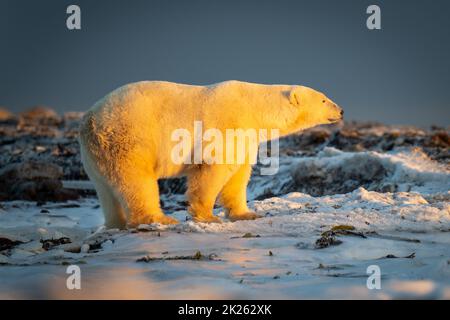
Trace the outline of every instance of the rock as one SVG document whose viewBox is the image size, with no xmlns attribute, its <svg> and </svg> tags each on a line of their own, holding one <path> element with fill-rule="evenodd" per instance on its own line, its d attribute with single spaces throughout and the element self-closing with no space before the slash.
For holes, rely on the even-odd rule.
<svg viewBox="0 0 450 320">
<path fill-rule="evenodd" d="M 292 169 L 291 175 L 295 183 L 293 190 L 309 194 L 315 196 L 319 196 L 337 194 L 342 194 L 350 192 L 362 186 L 371 190 L 375 189 L 379 190 L 378 186 L 380 185 L 387 174 L 387 170 L 379 160 L 370 158 L 366 159 L 361 155 L 348 160 L 345 164 L 338 165 L 322 166 L 320 162 L 312 161 L 302 162 Z M 390 188 L 385 191 L 390 191 Z"/>
<path fill-rule="evenodd" d="M 384 193 L 391 193 L 395 192 L 398 188 L 398 186 L 394 184 L 390 183 L 384 183 L 380 186 L 379 190 Z"/>
<path fill-rule="evenodd" d="M 52 249 L 55 247 L 62 245 L 71 243 L 71 240 L 67 237 L 61 237 L 63 238 L 49 239 L 45 240 L 41 240 L 42 246 L 43 249 L 47 251 Z"/>
<path fill-rule="evenodd" d="M 22 243 L 22 242 L 18 240 L 12 239 L 9 237 L 4 237 L 0 236 L 0 251 L 7 250 L 8 250 Z"/>
<path fill-rule="evenodd" d="M 75 253 L 80 253 L 81 251 L 81 247 L 80 243 L 70 243 L 66 244 L 63 244 L 59 247 L 62 249 L 66 252 Z"/>
<path fill-rule="evenodd" d="M 0 123 L 5 124 L 5 123 L 9 123 L 14 124 L 12 123 L 17 123 L 17 117 L 12 113 L 6 109 L 1 107 L 0 108 Z"/>
<path fill-rule="evenodd" d="M 39 179 L 58 179 L 62 178 L 63 173 L 62 168 L 56 165 L 52 164 L 33 161 L 27 161 L 29 162 L 18 163 L 14 163 L 6 166 L 0 170 L 0 181 L 8 181 L 28 179 L 28 180 Z"/>
<path fill-rule="evenodd" d="M 447 132 L 443 131 L 440 131 L 435 133 L 430 137 L 429 145 L 442 148 L 446 148 L 446 149 L 450 148 L 450 136 Z"/>
<path fill-rule="evenodd" d="M 61 179 L 63 176 L 62 168 L 54 164 L 32 161 L 10 164 L 0 169 L 0 200 L 18 200 L 16 199 L 35 201 L 60 201 L 73 200 L 79 197 L 77 192 L 63 188 Z"/>
<path fill-rule="evenodd" d="M 330 138 L 331 133 L 329 129 L 320 126 L 315 128 L 309 129 L 304 131 L 299 134 L 295 134 L 291 136 L 284 138 L 286 142 L 288 148 L 283 148 L 289 153 L 295 154 L 298 150 L 305 151 L 312 151 L 323 144 L 327 142 Z"/>
<path fill-rule="evenodd" d="M 41 106 L 37 106 L 19 114 L 19 124 L 24 125 L 28 124 L 35 125 L 39 124 L 40 125 L 58 125 L 61 123 L 61 119 L 57 113 L 53 110 L 47 107 Z"/>
<path fill-rule="evenodd" d="M 140 232 L 145 232 L 156 231 L 157 229 L 153 226 L 146 224 L 141 224 L 135 229 Z"/>
<path fill-rule="evenodd" d="M 64 112 L 63 119 L 64 123 L 78 122 L 83 117 L 84 113 L 85 112 L 66 112 L 65 114 Z"/>
<path fill-rule="evenodd" d="M 46 147 L 42 146 L 39 146 L 39 145 L 35 147 L 35 150 L 37 153 L 41 153 L 46 151 L 47 150 Z"/>
</svg>

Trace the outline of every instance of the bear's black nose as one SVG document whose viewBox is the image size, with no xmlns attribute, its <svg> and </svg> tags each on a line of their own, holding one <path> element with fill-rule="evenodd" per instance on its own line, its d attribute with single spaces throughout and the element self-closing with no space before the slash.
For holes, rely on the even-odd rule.
<svg viewBox="0 0 450 320">
<path fill-rule="evenodd" d="M 344 114 L 344 110 L 341 109 L 340 114 L 342 117 Z"/>
</svg>

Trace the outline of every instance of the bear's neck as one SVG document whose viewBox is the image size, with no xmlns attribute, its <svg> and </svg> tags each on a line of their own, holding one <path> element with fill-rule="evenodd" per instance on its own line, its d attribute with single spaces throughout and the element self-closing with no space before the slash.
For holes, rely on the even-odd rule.
<svg viewBox="0 0 450 320">
<path fill-rule="evenodd" d="M 303 129 L 298 127 L 297 123 L 298 111 L 293 108 L 281 108 L 274 114 L 274 107 L 269 103 L 261 103 L 262 107 L 257 107 L 258 112 L 255 114 L 256 120 L 260 129 L 274 130 L 278 130 L 280 137 L 286 136 Z M 272 135 L 272 139 L 274 138 Z"/>
<path fill-rule="evenodd" d="M 282 86 L 265 85 L 259 84 L 245 83 L 237 81 L 228 81 L 218 85 L 212 89 L 213 94 L 209 98 L 214 100 L 210 104 L 219 105 L 224 108 L 231 108 L 232 113 L 231 117 L 239 117 L 246 127 L 248 123 L 255 127 L 254 129 L 260 129 L 267 130 L 270 136 L 270 130 L 278 130 L 278 136 L 287 136 L 304 128 L 299 127 L 300 122 L 298 118 L 298 108 L 294 106 L 279 106 L 281 100 L 287 98 L 283 95 L 283 91 L 290 89 Z M 269 137 L 270 140 L 274 138 L 273 134 Z"/>
</svg>

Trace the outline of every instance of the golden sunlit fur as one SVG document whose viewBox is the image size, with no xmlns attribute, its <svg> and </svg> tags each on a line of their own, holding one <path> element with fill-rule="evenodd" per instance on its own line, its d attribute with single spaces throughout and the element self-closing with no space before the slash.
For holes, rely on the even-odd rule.
<svg viewBox="0 0 450 320">
<path fill-rule="evenodd" d="M 266 85 L 229 81 L 207 86 L 195 86 L 156 81 L 146 81 L 126 85 L 114 91 L 96 103 L 84 116 L 80 129 L 81 158 L 85 169 L 94 184 L 104 213 L 106 226 L 123 228 L 128 224 L 159 223 L 168 224 L 177 223 L 175 219 L 165 215 L 160 208 L 157 179 L 187 175 L 188 180 L 187 195 L 190 213 L 197 222 L 218 222 L 219 218 L 213 215 L 213 207 L 217 197 L 225 208 L 229 220 L 252 219 L 258 217 L 248 209 L 246 201 L 246 188 L 251 172 L 251 164 L 175 164 L 171 158 L 171 150 L 175 143 L 171 139 L 172 131 L 181 128 L 192 130 L 194 121 L 202 121 L 204 128 L 215 128 L 223 132 L 227 129 L 279 129 L 282 136 L 307 128 L 340 120 L 342 110 L 321 93 L 307 87 L 284 85 Z"/>
</svg>

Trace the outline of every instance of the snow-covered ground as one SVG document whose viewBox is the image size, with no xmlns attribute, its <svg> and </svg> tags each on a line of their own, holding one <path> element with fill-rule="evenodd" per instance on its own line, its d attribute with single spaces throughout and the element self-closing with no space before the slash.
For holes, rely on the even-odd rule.
<svg viewBox="0 0 450 320">
<path fill-rule="evenodd" d="M 172 212 L 182 223 L 176 226 L 141 226 L 136 230 L 102 230 L 103 217 L 96 198 L 64 203 L 48 203 L 38 207 L 35 202 L 15 201 L 3 202 L 0 211 L 0 238 L 20 242 L 0 254 L 0 298 L 160 298 L 164 299 L 227 298 L 260 299 L 337 298 L 351 299 L 432 298 L 450 299 L 450 172 L 447 166 L 432 160 L 416 149 L 401 149 L 386 153 L 366 152 L 344 152 L 331 148 L 326 148 L 314 157 L 283 156 L 280 160 L 280 172 L 274 176 L 254 176 L 249 187 L 249 198 L 253 199 L 250 206 L 265 217 L 254 221 L 228 222 L 219 208 L 215 212 L 224 219 L 222 224 L 193 223 L 185 211 Z M 81 268 L 81 290 L 66 289 L 67 267 L 73 263 Z M 366 283 L 368 278 L 367 267 L 377 265 L 381 271 L 381 289 L 368 290 Z M 283 193 L 295 189 L 315 195 L 314 184 L 329 186 L 320 197 L 298 192 Z M 182 195 L 164 196 L 164 202 L 181 203 Z M 70 243 L 57 245 L 45 239 L 70 239 Z M 269 192 L 278 195 L 270 198 L 260 197 Z M 42 241 L 51 247 L 44 250 Z"/>
</svg>

